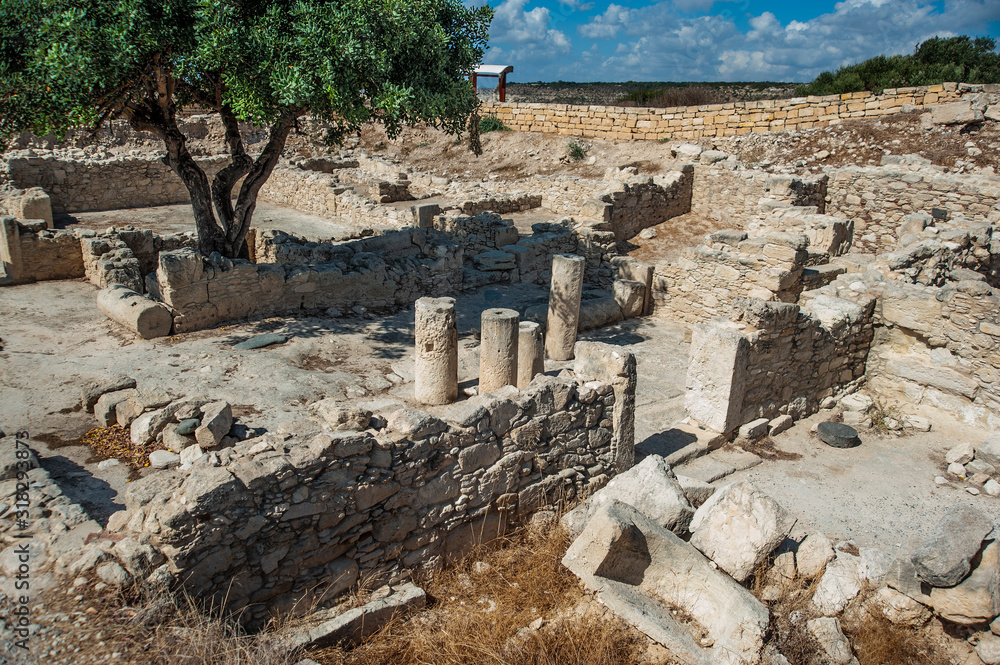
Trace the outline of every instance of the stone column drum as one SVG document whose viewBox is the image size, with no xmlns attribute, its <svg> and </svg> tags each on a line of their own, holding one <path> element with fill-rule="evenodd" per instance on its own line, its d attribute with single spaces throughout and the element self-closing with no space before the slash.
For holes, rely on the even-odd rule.
<svg viewBox="0 0 1000 665">
<path fill-rule="evenodd" d="M 483 394 L 491 392 L 507 385 L 516 385 L 517 380 L 519 315 L 516 310 L 497 308 L 484 310 L 481 317 L 481 335 L 479 393 Z"/>
<path fill-rule="evenodd" d="M 544 349 L 540 323 L 533 322 L 521 322 L 519 326 L 517 372 L 517 385 L 518 389 L 524 389 L 537 374 L 544 372 Z"/>
<path fill-rule="evenodd" d="M 576 341 L 579 321 L 581 300 L 585 267 L 585 258 L 577 255 L 560 254 L 553 256 L 550 291 L 545 340 L 545 351 L 551 360 L 569 360 L 573 358 L 574 345 Z"/>
<path fill-rule="evenodd" d="M 415 302 L 415 339 L 416 353 L 415 376 L 415 399 L 423 404 L 436 405 L 451 403 L 457 399 L 458 391 L 457 369 L 458 365 L 458 352 L 455 300 L 451 298 L 438 298 L 422 297 Z"/>
</svg>

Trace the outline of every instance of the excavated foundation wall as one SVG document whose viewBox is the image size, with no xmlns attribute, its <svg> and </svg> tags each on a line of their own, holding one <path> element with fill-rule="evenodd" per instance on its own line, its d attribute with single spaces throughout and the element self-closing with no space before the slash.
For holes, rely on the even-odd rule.
<svg viewBox="0 0 1000 665">
<path fill-rule="evenodd" d="M 828 191 L 830 200 L 828 210 L 830 214 L 852 218 L 855 222 L 855 242 L 858 247 L 868 252 L 882 252 L 894 246 L 899 239 L 899 228 L 908 214 L 918 212 L 931 213 L 936 207 L 949 217 L 963 216 L 981 217 L 998 208 L 1000 197 L 1000 176 L 956 175 L 945 173 L 942 169 L 924 165 L 890 164 L 877 167 L 848 167 L 831 171 Z"/>
<path fill-rule="evenodd" d="M 10 217 L 2 217 L 0 221 L 0 257 L 3 267 L 5 284 L 15 284 L 45 280 L 78 278 L 84 276 L 84 264 L 77 235 L 73 232 L 48 230 L 44 221 L 40 220 L 25 225 Z"/>
<path fill-rule="evenodd" d="M 732 169 L 723 167 L 698 165 L 694 169 L 693 191 L 691 201 L 691 212 L 715 220 L 731 220 L 738 222 L 756 217 L 762 213 L 761 202 L 770 202 L 795 206 L 815 206 L 818 213 L 825 213 L 828 182 L 827 175 L 806 176 L 774 175 L 761 171 Z"/>
<path fill-rule="evenodd" d="M 959 83 L 946 83 L 913 88 L 886 89 L 881 95 L 863 92 L 838 95 L 672 108 L 631 108 L 611 106 L 583 106 L 558 104 L 504 103 L 485 103 L 482 112 L 496 117 L 515 131 L 529 131 L 608 140 L 636 140 L 691 139 L 809 128 L 834 124 L 846 119 L 877 116 L 898 113 L 904 105 L 922 106 L 944 103 L 960 99 Z"/>
<path fill-rule="evenodd" d="M 283 440 L 266 435 L 220 452 L 220 465 L 201 464 L 184 473 L 159 472 L 132 484 L 127 498 L 130 528 L 138 535 L 147 534 L 187 590 L 199 598 L 211 597 L 233 610 L 244 609 L 244 619 L 254 624 L 297 607 L 302 609 L 346 590 L 360 579 L 393 580 L 411 570 L 430 568 L 502 533 L 511 519 L 523 517 L 538 508 L 597 489 L 619 470 L 615 452 L 616 394 L 611 382 L 578 376 L 554 377 L 539 375 L 523 393 L 511 387 L 437 410 L 438 417 L 406 408 L 387 415 L 387 426 L 380 430 L 333 432 Z M 634 408 L 634 358 L 627 368 L 632 377 L 628 408 Z M 617 445 L 627 446 L 630 460 L 632 440 Z"/>
<path fill-rule="evenodd" d="M 802 277 L 808 257 L 808 239 L 803 236 L 775 233 L 756 238 L 747 238 L 745 233 L 733 231 L 713 234 L 713 243 L 686 250 L 684 257 L 676 264 L 662 262 L 655 265 L 652 295 L 656 307 L 666 309 L 672 317 L 691 323 L 719 317 L 736 315 L 741 309 L 740 299 L 751 298 L 795 302 L 802 289 Z"/>
<path fill-rule="evenodd" d="M 874 298 L 868 298 L 860 302 L 810 293 L 802 304 L 768 302 L 757 299 L 737 301 L 740 308 L 733 321 L 716 321 L 696 325 L 693 336 L 687 383 L 686 407 L 693 417 L 703 425 L 726 434 L 757 419 L 772 419 L 781 414 L 799 419 L 816 412 L 825 398 L 854 392 L 863 379 L 874 332 Z"/>
</svg>

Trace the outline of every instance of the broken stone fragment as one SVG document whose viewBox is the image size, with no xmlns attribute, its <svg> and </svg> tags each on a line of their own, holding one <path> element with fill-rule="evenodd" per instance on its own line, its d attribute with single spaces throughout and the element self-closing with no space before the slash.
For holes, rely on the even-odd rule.
<svg viewBox="0 0 1000 665">
<path fill-rule="evenodd" d="M 219 444 L 232 426 L 232 412 L 229 403 L 224 401 L 208 403 L 203 408 L 203 415 L 200 426 L 195 431 L 195 437 L 199 445 L 205 448 L 211 448 Z"/>
<path fill-rule="evenodd" d="M 975 451 L 972 444 L 968 442 L 964 442 L 955 446 L 946 452 L 945 457 L 945 461 L 950 464 L 956 463 L 963 466 L 974 459 Z"/>
<path fill-rule="evenodd" d="M 337 431 L 350 430 L 362 431 L 368 428 L 372 415 L 371 411 L 353 406 L 348 403 L 332 398 L 328 398 L 316 402 L 310 405 L 309 412 L 316 418 L 325 422 Z"/>
<path fill-rule="evenodd" d="M 290 646 L 294 648 L 313 649 L 333 646 L 342 643 L 353 645 L 380 630 L 388 621 L 405 616 L 424 607 L 426 603 L 426 593 L 415 585 L 407 583 L 387 597 L 374 600 L 362 606 L 347 611 L 292 637 Z"/>
<path fill-rule="evenodd" d="M 956 585 L 969 573 L 971 560 L 979 551 L 984 538 L 993 530 L 992 521 L 980 511 L 965 505 L 957 505 L 952 507 L 930 533 L 921 546 L 912 553 L 911 560 L 920 579 L 935 587 L 951 587 Z"/>
<path fill-rule="evenodd" d="M 590 590 L 596 592 L 601 603 L 669 650 L 675 659 L 688 665 L 734 665 L 758 662 L 769 617 L 767 608 L 734 580 L 719 571 L 696 549 L 628 504 L 613 501 L 599 507 L 584 530 L 567 551 L 561 562 L 579 577 Z M 681 624 L 670 609 L 675 608 L 690 619 Z"/>
<path fill-rule="evenodd" d="M 119 375 L 114 377 L 90 382 L 83 387 L 81 391 L 81 404 L 85 411 L 91 412 L 101 397 L 105 394 L 124 390 L 136 387 L 136 382 L 133 378 L 123 375 Z"/>
<path fill-rule="evenodd" d="M 830 665 L 850 665 L 854 658 L 850 643 L 842 631 L 839 620 L 834 617 L 823 617 L 810 620 L 806 624 L 807 629 L 817 641 L 823 654 Z"/>
<path fill-rule="evenodd" d="M 922 626 L 930 619 L 931 613 L 929 609 L 909 596 L 890 587 L 882 587 L 869 597 L 866 607 L 869 612 L 885 618 L 893 624 L 914 627 Z"/>
<path fill-rule="evenodd" d="M 676 533 L 683 535 L 687 533 L 688 527 L 695 512 L 673 472 L 659 455 L 650 455 L 629 470 L 613 478 L 606 486 L 562 518 L 562 524 L 572 536 L 578 535 L 585 527 L 587 522 L 599 507 L 614 501 L 619 501 L 633 506 L 659 525 Z"/>
<path fill-rule="evenodd" d="M 783 507 L 744 480 L 716 491 L 695 513 L 690 526 L 692 532 L 691 543 L 739 582 L 746 580 L 754 570 L 787 536 L 795 522 Z"/>
<path fill-rule="evenodd" d="M 820 613 L 829 617 L 839 614 L 860 591 L 862 584 L 861 564 L 860 558 L 842 551 L 836 551 L 834 559 L 828 564 L 817 586 L 812 599 L 813 604 Z"/>
<path fill-rule="evenodd" d="M 94 406 L 94 415 L 100 427 L 106 428 L 118 424 L 117 415 L 117 408 L 119 404 L 126 402 L 135 391 L 134 389 L 126 389 L 118 391 L 110 392 L 101 395 Z"/>
<path fill-rule="evenodd" d="M 1000 615 L 1000 542 L 989 540 L 972 561 L 972 569 L 968 576 L 957 585 L 949 588 L 935 588 L 931 590 L 930 601 L 935 613 L 947 621 L 966 625 L 984 623 Z"/>
<path fill-rule="evenodd" d="M 174 453 L 166 450 L 157 450 L 150 453 L 149 458 L 150 465 L 154 468 L 163 469 L 180 465 L 180 456 Z"/>
</svg>

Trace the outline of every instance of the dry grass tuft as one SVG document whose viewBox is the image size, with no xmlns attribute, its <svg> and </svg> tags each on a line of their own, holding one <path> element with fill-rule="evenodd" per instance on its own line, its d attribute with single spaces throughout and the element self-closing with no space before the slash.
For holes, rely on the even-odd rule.
<svg viewBox="0 0 1000 665">
<path fill-rule="evenodd" d="M 303 657 L 298 649 L 291 648 L 287 634 L 278 631 L 276 626 L 270 626 L 257 633 L 248 633 L 241 628 L 238 616 L 223 613 L 216 608 L 204 607 L 189 597 L 178 598 L 164 591 L 151 594 L 139 593 L 137 602 L 119 610 L 112 621 L 116 625 L 115 646 L 125 654 L 125 662 L 154 665 L 294 665 Z"/>
<path fill-rule="evenodd" d="M 947 661 L 926 633 L 914 628 L 910 628 L 893 624 L 884 617 L 874 613 L 861 611 L 857 613 L 858 618 L 852 621 L 844 620 L 842 626 L 845 634 L 850 640 L 857 658 L 862 665 L 935 665 Z"/>
<path fill-rule="evenodd" d="M 396 621 L 353 650 L 333 648 L 310 654 L 313 659 L 328 665 L 406 664 L 413 663 L 443 665 L 486 663 L 501 665 L 537 665 L 563 663 L 584 663 L 598 665 L 640 663 L 645 641 L 636 631 L 586 599 L 574 576 L 559 563 L 570 541 L 564 532 L 555 527 L 541 531 L 524 530 L 477 550 L 424 585 L 433 601 L 429 610 L 408 621 Z"/>
</svg>

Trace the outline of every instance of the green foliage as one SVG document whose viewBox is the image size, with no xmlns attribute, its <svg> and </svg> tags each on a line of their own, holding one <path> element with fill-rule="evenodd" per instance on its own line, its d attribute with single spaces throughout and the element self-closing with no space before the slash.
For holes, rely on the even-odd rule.
<svg viewBox="0 0 1000 665">
<path fill-rule="evenodd" d="M 880 434 L 886 435 L 899 430 L 907 425 L 905 416 L 897 405 L 888 405 L 877 398 L 875 398 L 867 410 L 867 415 L 871 422 L 871 429 Z"/>
<path fill-rule="evenodd" d="M 495 131 L 511 131 L 511 128 L 506 125 L 494 115 L 486 115 L 488 116 L 481 117 L 479 123 L 479 130 L 480 134 Z"/>
<path fill-rule="evenodd" d="M 491 13 L 488 8 L 468 9 L 458 0 L 164 0 L 0 0 L 0 138 L 28 129 L 38 133 L 132 115 L 150 101 L 147 90 L 153 65 L 160 65 L 174 87 L 170 90 L 179 106 L 194 102 L 207 106 L 228 105 L 240 120 L 260 124 L 272 123 L 285 112 L 309 113 L 336 124 L 335 139 L 376 118 L 394 135 L 403 123 L 422 120 L 454 132 L 462 131 L 477 102 L 466 79 L 483 56 Z"/>
<path fill-rule="evenodd" d="M 585 158 L 587 149 L 583 146 L 575 142 L 570 142 L 567 147 L 567 153 L 570 158 L 575 161 L 580 161 Z"/>
<path fill-rule="evenodd" d="M 457 135 L 469 129 L 472 147 L 478 146 L 477 98 L 467 78 L 484 55 L 492 9 L 467 7 L 459 0 L 0 0 L 0 144 L 26 129 L 40 135 L 86 124 L 95 129 L 108 120 L 126 119 L 135 130 L 150 132 L 162 139 L 167 149 L 166 162 L 181 178 L 190 192 L 201 252 L 238 256 L 246 253 L 245 239 L 260 188 L 270 175 L 298 118 L 307 114 L 331 124 L 328 140 L 335 144 L 370 121 L 380 121 L 393 138 L 405 124 L 423 122 Z M 232 161 L 210 181 L 186 149 L 186 139 L 176 125 L 178 109 L 191 103 L 221 116 Z M 248 156 L 238 130 L 238 121 L 271 126 L 269 139 L 258 158 Z M 243 177 L 235 207 L 231 191 Z"/>
<path fill-rule="evenodd" d="M 843 67 L 834 72 L 823 72 L 811 83 L 796 89 L 797 96 L 826 95 L 865 91 L 880 92 L 886 88 L 931 85 L 947 81 L 973 83 L 1000 83 L 1000 55 L 995 50 L 995 40 L 988 37 L 961 36 L 952 38 L 935 37 L 918 44 L 913 55 L 878 56 L 859 63 Z"/>
</svg>

